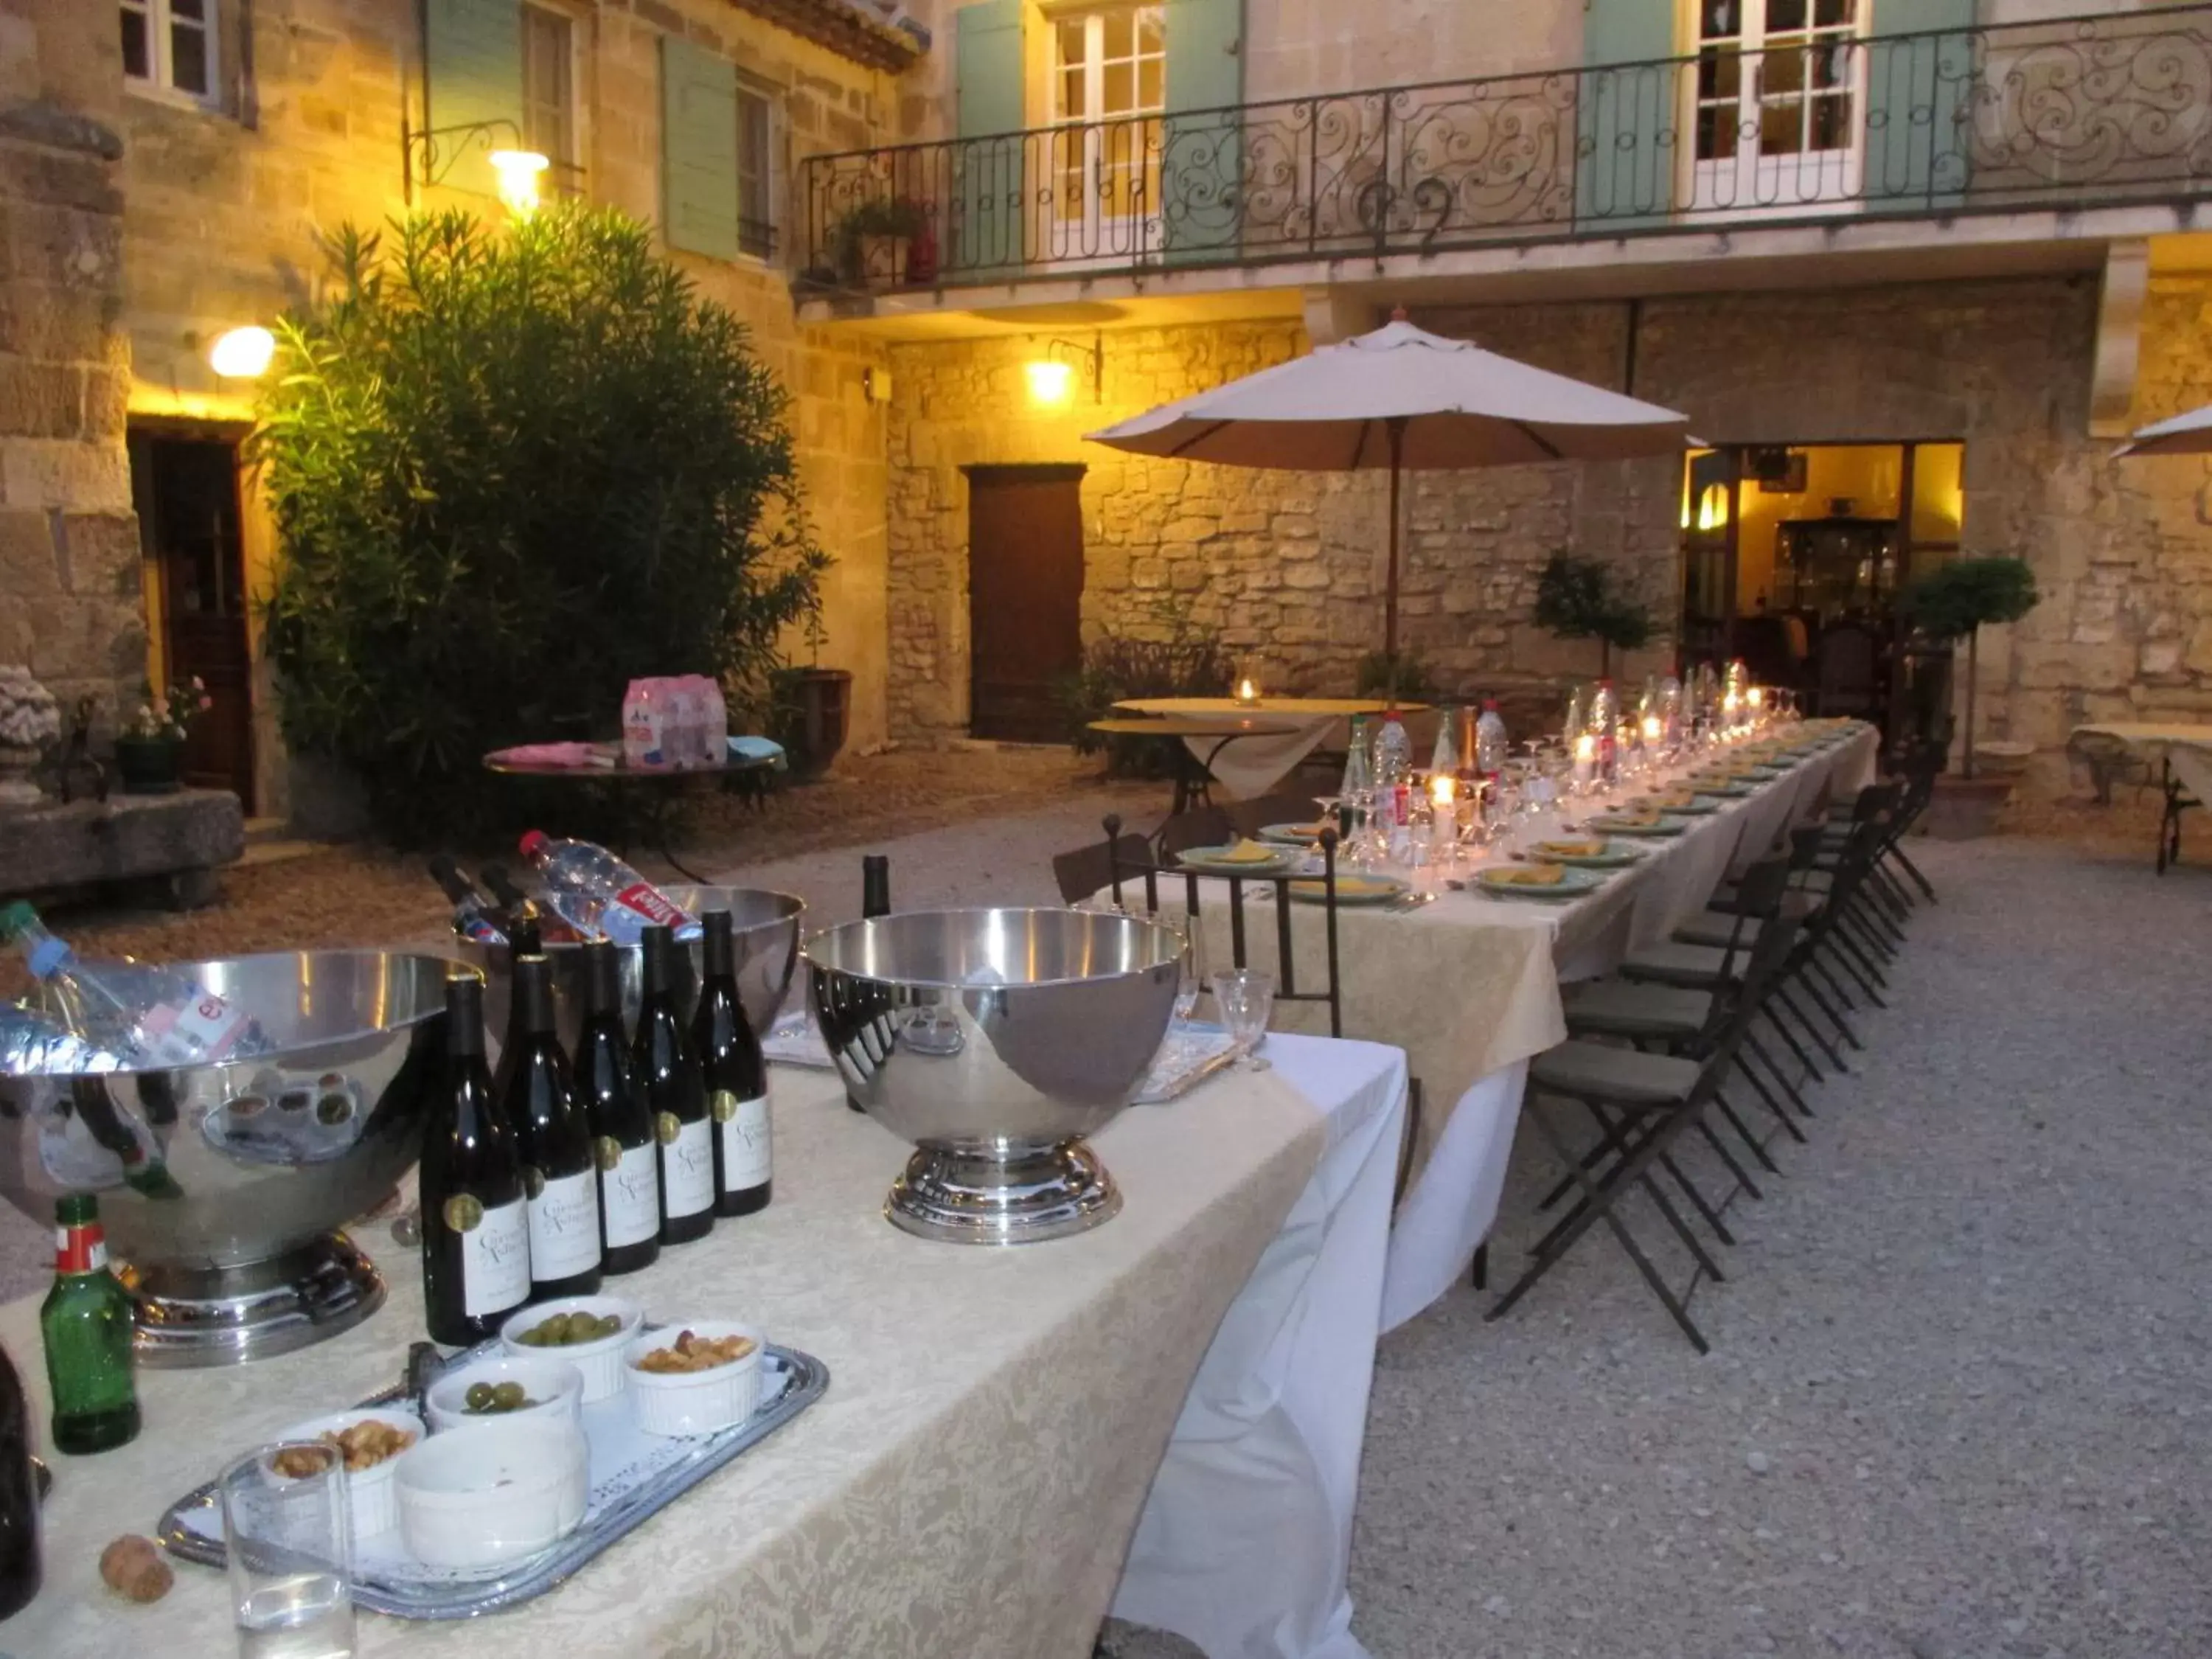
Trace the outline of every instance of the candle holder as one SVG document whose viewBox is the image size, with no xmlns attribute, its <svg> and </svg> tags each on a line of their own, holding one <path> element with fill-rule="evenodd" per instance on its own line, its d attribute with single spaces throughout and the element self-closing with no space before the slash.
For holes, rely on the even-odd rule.
<svg viewBox="0 0 2212 1659">
<path fill-rule="evenodd" d="M 1242 706 L 1255 707 L 1261 699 L 1261 680 L 1256 662 L 1247 659 L 1237 663 L 1234 684 L 1234 699 Z"/>
</svg>

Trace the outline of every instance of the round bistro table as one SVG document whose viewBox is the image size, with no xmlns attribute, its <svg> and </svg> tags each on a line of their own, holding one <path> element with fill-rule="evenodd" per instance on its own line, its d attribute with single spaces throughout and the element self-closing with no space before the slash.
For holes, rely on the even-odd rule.
<svg viewBox="0 0 2212 1659">
<path fill-rule="evenodd" d="M 678 859 L 670 844 L 669 826 L 678 787 L 703 778 L 732 781 L 757 806 L 765 797 L 765 775 L 774 769 L 774 760 L 764 757 L 735 757 L 720 765 L 697 765 L 684 768 L 634 768 L 623 764 L 574 766 L 512 762 L 488 754 L 482 762 L 486 770 L 501 776 L 560 781 L 605 787 L 614 793 L 625 845 L 617 850 L 627 853 L 628 805 L 633 799 L 641 801 L 647 836 L 665 862 L 691 882 L 707 885 L 711 878 L 693 870 Z"/>
</svg>

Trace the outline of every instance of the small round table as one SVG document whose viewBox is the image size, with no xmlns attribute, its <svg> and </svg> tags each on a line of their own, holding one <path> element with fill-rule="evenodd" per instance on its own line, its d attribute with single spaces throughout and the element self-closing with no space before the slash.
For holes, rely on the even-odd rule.
<svg viewBox="0 0 2212 1659">
<path fill-rule="evenodd" d="M 1247 737 L 1289 735 L 1299 730 L 1297 722 L 1260 715 L 1213 714 L 1178 714 L 1138 718 L 1108 718 L 1089 722 L 1087 729 L 1103 735 L 1172 739 L 1175 788 L 1172 813 L 1182 814 L 1195 799 L 1211 799 L 1207 789 L 1212 763 L 1231 743 Z M 1201 762 L 1193 755 L 1188 739 L 1204 740 L 1218 738 Z"/>
<path fill-rule="evenodd" d="M 642 790 L 647 836 L 665 861 L 690 881 L 706 885 L 710 878 L 690 869 L 676 856 L 669 843 L 668 825 L 676 786 L 698 779 L 738 779 L 755 785 L 749 793 L 757 804 L 764 795 L 764 775 L 774 769 L 774 760 L 764 757 L 734 757 L 724 763 L 680 768 L 633 768 L 624 764 L 570 766 L 503 760 L 491 754 L 482 762 L 487 770 L 497 775 L 604 785 L 617 791 L 629 786 Z M 620 818 L 626 830 L 629 820 L 625 811 Z"/>
</svg>

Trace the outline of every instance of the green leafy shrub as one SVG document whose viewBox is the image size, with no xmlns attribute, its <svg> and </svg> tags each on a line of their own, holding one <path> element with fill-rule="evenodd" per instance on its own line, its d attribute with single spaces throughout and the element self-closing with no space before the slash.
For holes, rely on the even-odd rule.
<svg viewBox="0 0 2212 1659">
<path fill-rule="evenodd" d="M 1941 641 L 1965 638 L 1968 643 L 1963 775 L 1974 776 L 1975 708 L 1978 687 L 1978 629 L 1983 625 L 2010 623 L 2024 617 L 2040 600 L 2032 568 L 2018 557 L 1994 556 L 1954 559 L 1918 577 L 1899 595 L 1899 610 L 1913 628 L 1931 640 Z M 1946 676 L 1945 692 L 1948 695 L 1950 681 Z"/>
<path fill-rule="evenodd" d="M 1356 668 L 1354 696 L 1358 697 L 1380 696 L 1415 702 L 1434 702 L 1438 688 L 1431 670 L 1418 654 L 1409 651 L 1391 652 L 1378 650 L 1364 654 Z"/>
<path fill-rule="evenodd" d="M 646 227 L 615 211 L 558 204 L 495 231 L 465 211 L 416 216 L 392 227 L 392 242 L 348 226 L 332 240 L 333 291 L 320 306 L 284 319 L 251 453 L 264 471 L 283 552 L 267 619 L 286 734 L 296 750 L 333 758 L 362 780 L 379 828 L 403 843 L 473 836 L 538 803 L 482 772 L 484 752 L 509 743 L 613 734 L 626 682 L 642 674 L 720 673 L 737 705 L 759 696 L 785 628 L 815 608 L 826 556 L 812 543 L 798 488 L 785 392 L 751 353 L 744 327 L 653 251 Z"/>
<path fill-rule="evenodd" d="M 1126 738 L 1109 738 L 1087 730 L 1090 721 L 1111 716 L 1115 703 L 1127 699 L 1172 696 L 1219 696 L 1230 694 L 1235 670 L 1217 629 L 1196 622 L 1187 600 L 1164 597 L 1150 607 L 1146 635 L 1108 634 L 1085 648 L 1081 668 L 1058 685 L 1056 697 L 1066 715 L 1070 743 L 1079 755 L 1106 751 L 1109 771 L 1149 775 L 1163 763 L 1162 746 L 1157 742 Z"/>
<path fill-rule="evenodd" d="M 1639 649 L 1648 642 L 1655 628 L 1650 614 L 1641 604 L 1613 589 L 1613 570 L 1601 560 L 1581 557 L 1562 550 L 1553 553 L 1540 576 L 1534 617 L 1538 625 L 1563 639 L 1596 638 L 1601 641 L 1601 678 L 1610 678 L 1612 651 Z"/>
</svg>

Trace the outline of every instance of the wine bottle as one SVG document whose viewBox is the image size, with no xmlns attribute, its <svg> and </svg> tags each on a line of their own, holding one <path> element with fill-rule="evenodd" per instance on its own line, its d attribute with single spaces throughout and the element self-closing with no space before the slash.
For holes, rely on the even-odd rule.
<svg viewBox="0 0 2212 1659">
<path fill-rule="evenodd" d="M 550 965 L 542 954 L 516 959 L 513 990 L 520 1026 L 515 1050 L 501 1056 L 507 1080 L 500 1096 L 503 1114 L 514 1133 L 526 1194 L 532 1300 L 594 1294 L 601 1283 L 601 1248 L 597 1173 L 587 1114 L 576 1096 L 567 1060 L 557 1041 Z"/>
<path fill-rule="evenodd" d="M 485 1060 L 482 981 L 472 974 L 455 974 L 447 982 L 447 1035 L 443 1085 L 425 1139 L 419 1174 L 420 1218 L 427 1323 L 430 1337 L 447 1346 L 469 1346 L 494 1334 L 505 1316 L 528 1301 L 531 1289 L 528 1221 L 522 1176 L 514 1142 L 496 1103 Z"/>
<path fill-rule="evenodd" d="M 29 1409 L 20 1376 L 4 1352 L 0 1351 L 0 1621 L 17 1613 L 34 1598 L 42 1583 L 39 1507 L 33 1468 Z"/>
<path fill-rule="evenodd" d="M 635 1068 L 651 1114 L 659 1152 L 661 1219 L 660 1241 L 665 1246 L 688 1243 L 707 1235 L 714 1221 L 714 1164 L 712 1130 L 697 1063 L 689 1047 L 675 990 L 675 942 L 670 927 L 654 923 L 642 929 L 643 994 L 634 1046 Z"/>
<path fill-rule="evenodd" d="M 748 1215 L 766 1207 L 771 1198 L 772 1150 L 765 1060 L 739 998 L 736 979 L 732 921 L 728 909 L 714 909 L 702 914 L 703 977 L 690 1034 L 715 1132 L 714 1152 L 716 1214 L 726 1217 Z"/>
<path fill-rule="evenodd" d="M 634 1073 L 622 1021 L 618 954 L 613 944 L 602 939 L 582 945 L 586 977 L 585 1017 L 573 1067 L 576 1087 L 586 1111 L 599 1176 L 603 1272 L 610 1276 L 627 1273 L 653 1264 L 659 1255 L 660 1223 L 659 1159 L 652 1118 Z"/>
<path fill-rule="evenodd" d="M 861 915 L 864 921 L 888 915 L 891 909 L 888 856 L 884 854 L 864 854 L 862 860 L 863 892 Z M 865 1114 L 866 1109 L 848 1086 L 846 1096 L 848 1110 L 857 1114 Z"/>
</svg>

